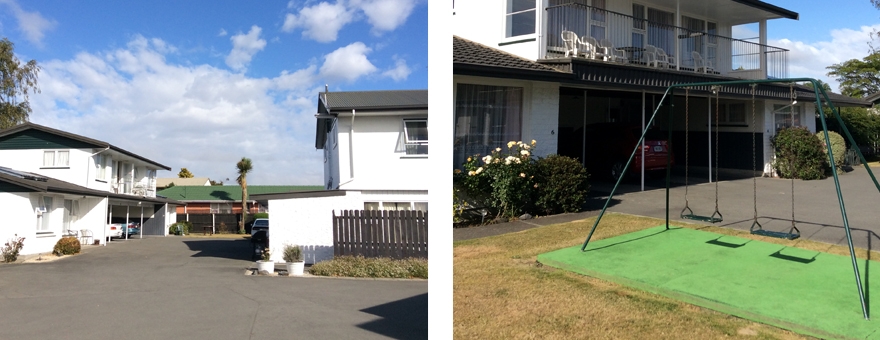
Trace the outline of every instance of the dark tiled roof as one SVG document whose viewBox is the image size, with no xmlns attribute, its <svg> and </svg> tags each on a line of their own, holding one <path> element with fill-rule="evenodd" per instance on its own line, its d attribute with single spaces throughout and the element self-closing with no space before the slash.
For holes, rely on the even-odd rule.
<svg viewBox="0 0 880 340">
<path fill-rule="evenodd" d="M 136 154 L 102 141 L 71 133 L 28 122 L 4 130 L 0 130 L 0 137 L 7 136 L 30 129 L 33 129 L 60 136 L 102 148 L 107 148 L 141 160 L 166 170 L 171 170 L 171 168 Z"/>
<path fill-rule="evenodd" d="M 511 54 L 456 36 L 453 36 L 453 64 L 466 64 L 506 68 L 526 70 L 543 71 L 564 74 L 568 74 L 551 67 Z"/>
<path fill-rule="evenodd" d="M 156 194 L 162 196 L 181 201 L 189 202 L 202 201 L 240 201 L 242 197 L 241 186 L 230 185 L 228 186 L 175 186 L 160 191 Z M 248 195 L 250 200 L 252 195 L 284 193 L 291 192 L 323 190 L 323 186 L 270 186 L 248 185 Z"/>
<path fill-rule="evenodd" d="M 62 193 L 95 197 L 107 197 L 124 200 L 141 201 L 157 203 L 169 203 L 181 205 L 185 205 L 185 203 L 171 199 L 160 197 L 146 197 L 112 193 L 84 187 L 74 184 L 38 174 L 1 167 L 0 168 L 8 171 L 0 171 L 0 181 L 24 188 L 39 192 Z M 13 175 L 13 173 L 25 174 L 27 178 L 20 176 Z"/>
<path fill-rule="evenodd" d="M 319 94 L 320 100 L 329 112 L 339 111 L 360 110 L 383 110 L 406 109 L 427 109 L 428 105 L 428 90 L 393 90 L 389 91 L 361 91 L 339 92 L 324 92 Z"/>
</svg>

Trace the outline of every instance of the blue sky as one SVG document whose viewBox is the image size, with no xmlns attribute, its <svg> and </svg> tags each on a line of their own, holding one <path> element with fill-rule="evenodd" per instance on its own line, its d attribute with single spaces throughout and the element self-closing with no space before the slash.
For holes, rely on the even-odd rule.
<svg viewBox="0 0 880 340">
<path fill-rule="evenodd" d="M 347 91 L 427 88 L 427 2 L 423 0 L 235 1 L 114 1 L 0 0 L 0 34 L 14 42 L 16 53 L 22 61 L 35 59 L 42 68 L 37 81 L 42 92 L 31 96 L 33 122 L 103 140 L 173 168 L 159 173 L 159 177 L 174 177 L 182 166 L 187 168 L 195 175 L 234 184 L 235 164 L 243 155 L 253 160 L 255 168 L 249 179 L 249 184 L 318 184 L 323 183 L 323 154 L 313 146 L 317 95 L 328 84 L 331 91 Z"/>
<path fill-rule="evenodd" d="M 793 77 L 813 77 L 829 83 L 834 91 L 838 93 L 838 83 L 826 75 L 828 66 L 852 59 L 861 59 L 869 54 L 867 43 L 871 40 L 869 33 L 880 29 L 880 11 L 873 7 L 869 0 L 840 0 L 831 2 L 792 0 L 768 0 L 771 4 L 791 10 L 800 14 L 799 20 L 777 19 L 768 22 L 768 45 L 790 49 L 789 59 L 790 63 L 789 75 Z M 880 40 L 875 40 L 874 46 L 880 47 Z"/>
</svg>

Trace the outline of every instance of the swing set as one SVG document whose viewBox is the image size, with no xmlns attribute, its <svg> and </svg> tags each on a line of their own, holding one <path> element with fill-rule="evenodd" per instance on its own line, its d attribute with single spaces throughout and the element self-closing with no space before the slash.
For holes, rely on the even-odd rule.
<svg viewBox="0 0 880 340">
<path fill-rule="evenodd" d="M 829 157 L 833 163 L 834 157 L 831 147 L 822 102 L 827 104 L 851 144 L 856 144 L 852 136 L 846 127 L 838 111 L 831 102 L 825 90 L 813 78 L 789 78 L 785 79 L 745 80 L 680 84 L 669 86 L 645 126 L 651 126 L 665 100 L 669 103 L 669 132 L 670 149 L 672 138 L 673 106 L 672 101 L 676 88 L 683 88 L 685 92 L 685 203 L 679 218 L 714 223 L 723 221 L 723 217 L 719 210 L 718 189 L 718 151 L 719 133 L 718 124 L 719 94 L 723 88 L 738 85 L 747 85 L 751 87 L 752 119 L 752 155 L 754 215 L 750 233 L 762 236 L 793 240 L 800 237 L 800 232 L 796 226 L 794 212 L 794 179 L 791 180 L 791 215 L 791 226 L 787 232 L 765 230 L 758 220 L 757 203 L 757 180 L 754 174 L 756 170 L 756 111 L 755 107 L 756 97 L 756 89 L 759 84 L 788 84 L 790 104 L 773 112 L 789 109 L 790 118 L 794 123 L 794 106 L 797 102 L 794 87 L 794 82 L 808 82 L 812 84 Z M 688 194 L 689 140 L 688 135 L 690 89 L 710 90 L 715 96 L 715 209 L 712 215 L 696 215 L 689 205 Z M 867 308 L 846 211 L 836 170 L 832 172 L 841 213 L 864 319 L 868 320 L 869 316 Z M 622 175 L 616 182 L 580 250 L 584 252 L 623 178 Z M 666 220 L 665 229 L 669 229 L 671 162 L 671 151 L 667 156 L 666 191 Z M 861 152 L 856 149 L 861 160 L 876 187 L 880 192 L 880 185 Z M 623 170 L 624 174 L 628 170 L 634 157 L 645 137 L 646 129 L 642 134 Z M 790 171 L 792 164 L 788 163 Z"/>
</svg>

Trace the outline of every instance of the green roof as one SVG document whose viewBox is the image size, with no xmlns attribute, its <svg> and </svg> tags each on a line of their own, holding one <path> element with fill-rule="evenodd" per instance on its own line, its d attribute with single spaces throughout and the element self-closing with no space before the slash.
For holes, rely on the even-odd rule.
<svg viewBox="0 0 880 340">
<path fill-rule="evenodd" d="M 205 201 L 241 201 L 241 186 L 236 186 L 228 185 L 226 186 L 175 186 L 158 191 L 157 195 L 184 202 Z M 315 191 L 324 190 L 324 186 L 274 186 L 248 185 L 248 195 L 261 194 L 268 194 L 283 193 L 301 191 Z"/>
</svg>

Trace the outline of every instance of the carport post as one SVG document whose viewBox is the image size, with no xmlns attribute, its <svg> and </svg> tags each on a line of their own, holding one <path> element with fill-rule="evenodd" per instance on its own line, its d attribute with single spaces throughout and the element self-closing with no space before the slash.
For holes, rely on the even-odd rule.
<svg viewBox="0 0 880 340">
<path fill-rule="evenodd" d="M 140 202 L 137 204 L 141 205 L 141 212 L 139 228 L 140 230 L 140 237 L 138 238 L 142 239 L 143 237 L 144 228 L 143 223 L 143 213 L 144 209 Z"/>
<path fill-rule="evenodd" d="M 108 197 L 108 219 L 103 229 L 104 229 L 103 236 L 105 241 L 104 243 L 105 247 L 110 241 L 110 239 L 107 234 L 107 233 L 109 226 L 111 220 L 112 222 L 112 206 L 110 205 L 110 201 Z"/>
<path fill-rule="evenodd" d="M 126 240 L 128 240 L 128 236 L 129 232 L 128 227 L 128 222 L 130 218 L 130 207 L 127 203 L 126 208 L 126 217 L 124 225 L 125 235 L 124 235 Z"/>
</svg>

